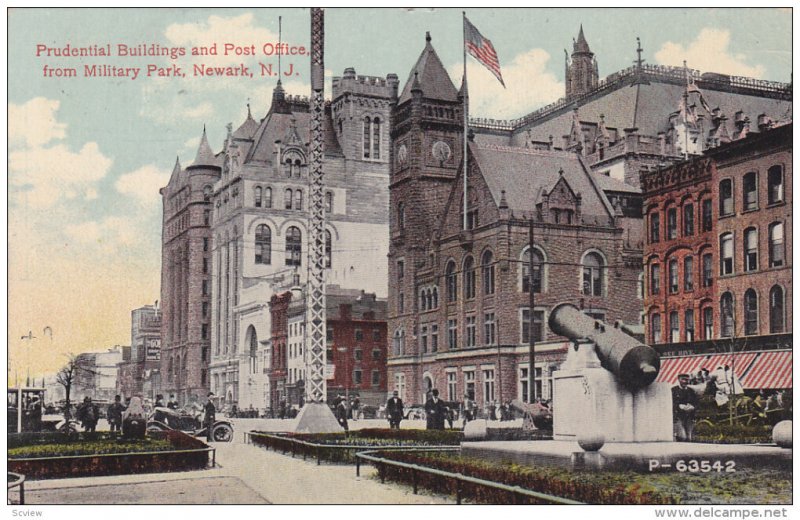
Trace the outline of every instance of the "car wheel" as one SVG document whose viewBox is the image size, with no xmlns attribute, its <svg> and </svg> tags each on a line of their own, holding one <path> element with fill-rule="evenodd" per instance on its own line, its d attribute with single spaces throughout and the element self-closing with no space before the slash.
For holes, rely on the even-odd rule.
<svg viewBox="0 0 800 520">
<path fill-rule="evenodd" d="M 220 424 L 213 428 L 212 433 L 212 437 L 214 441 L 219 442 L 231 442 L 233 438 L 233 428 L 226 424 Z"/>
</svg>

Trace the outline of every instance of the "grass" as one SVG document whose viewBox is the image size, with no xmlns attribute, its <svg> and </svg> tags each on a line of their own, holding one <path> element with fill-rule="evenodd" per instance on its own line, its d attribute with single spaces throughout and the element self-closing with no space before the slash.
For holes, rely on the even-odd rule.
<svg viewBox="0 0 800 520">
<path fill-rule="evenodd" d="M 350 432 L 319 434 L 289 434 L 288 437 L 318 444 L 333 445 L 340 445 L 373 446 L 377 447 L 386 446 L 427 446 L 458 445 L 463 438 L 463 433 L 455 430 L 408 430 L 386 429 L 363 429 Z"/>
<path fill-rule="evenodd" d="M 58 442 L 15 447 L 8 449 L 7 455 L 9 459 L 23 459 L 68 456 L 95 455 L 102 454 L 121 454 L 157 451 L 169 451 L 175 449 L 168 439 L 145 439 L 140 441 L 118 441 L 104 440 L 73 442 Z"/>
</svg>

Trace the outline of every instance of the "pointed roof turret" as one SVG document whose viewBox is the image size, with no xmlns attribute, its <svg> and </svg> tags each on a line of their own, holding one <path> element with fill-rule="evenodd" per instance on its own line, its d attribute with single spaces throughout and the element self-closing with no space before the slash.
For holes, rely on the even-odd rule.
<svg viewBox="0 0 800 520">
<path fill-rule="evenodd" d="M 574 52 L 577 53 L 579 52 L 584 53 L 591 53 L 589 46 L 585 38 L 583 28 L 581 23 L 579 34 L 577 40 L 574 45 Z"/>
<path fill-rule="evenodd" d="M 468 96 L 468 90 L 467 85 L 466 76 L 463 76 L 462 79 L 461 85 L 458 92 L 458 98 L 459 100 L 463 100 L 465 96 Z"/>
<path fill-rule="evenodd" d="M 411 93 L 415 85 L 423 90 L 426 98 L 447 101 L 457 101 L 458 93 L 451 79 L 431 43 L 430 33 L 426 32 L 426 45 L 415 65 L 410 72 L 406 83 L 398 102 L 400 104 L 411 99 Z"/>
<path fill-rule="evenodd" d="M 193 167 L 206 166 L 211 166 L 218 167 L 216 158 L 208 142 L 205 125 L 204 124 L 203 132 L 195 160 L 194 161 L 191 166 Z"/>
<path fill-rule="evenodd" d="M 258 129 L 258 123 L 253 118 L 251 112 L 250 104 L 247 103 L 247 118 L 233 134 L 233 139 L 244 139 L 251 140 Z"/>
<path fill-rule="evenodd" d="M 179 156 L 176 156 L 176 161 L 169 179 L 168 185 L 171 185 L 175 183 L 182 169 L 180 162 Z"/>
</svg>

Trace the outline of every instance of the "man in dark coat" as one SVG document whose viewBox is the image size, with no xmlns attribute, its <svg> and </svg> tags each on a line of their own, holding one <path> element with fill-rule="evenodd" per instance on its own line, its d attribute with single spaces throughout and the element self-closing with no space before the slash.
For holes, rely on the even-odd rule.
<svg viewBox="0 0 800 520">
<path fill-rule="evenodd" d="M 108 406 L 107 416 L 111 432 L 121 432 L 122 416 L 125 406 L 121 402 L 121 395 L 115 395 L 115 402 Z"/>
<path fill-rule="evenodd" d="M 91 397 L 86 396 L 82 404 L 78 408 L 77 413 L 77 417 L 81 420 L 84 431 L 91 432 L 96 431 L 96 426 L 99 419 L 99 409 L 97 405 L 93 403 Z"/>
<path fill-rule="evenodd" d="M 168 402 L 167 405 L 168 409 L 176 410 L 180 407 L 179 406 L 177 399 L 176 399 L 174 394 L 171 394 Z"/>
<path fill-rule="evenodd" d="M 444 423 L 447 412 L 447 408 L 443 401 L 439 397 L 439 393 L 438 389 L 433 389 L 431 398 L 426 402 L 425 407 L 428 429 L 444 430 Z"/>
<path fill-rule="evenodd" d="M 207 431 L 207 441 L 209 442 L 213 441 L 212 431 L 212 427 L 215 421 L 216 408 L 214 404 L 212 399 L 214 396 L 213 392 L 209 392 L 207 396 L 207 401 L 204 407 L 204 417 L 203 424 Z"/>
<path fill-rule="evenodd" d="M 690 378 L 688 374 L 680 374 L 678 377 L 679 384 L 672 388 L 673 414 L 675 435 L 678 441 L 688 442 L 692 441 L 694 424 L 695 411 L 698 405 L 699 399 L 695 391 L 688 386 Z"/>
<path fill-rule="evenodd" d="M 348 419 L 348 410 L 347 403 L 346 399 L 341 396 L 338 396 L 336 404 L 336 417 L 340 425 L 344 428 L 345 432 L 349 432 Z"/>
<path fill-rule="evenodd" d="M 394 391 L 392 397 L 387 401 L 386 408 L 387 415 L 389 420 L 390 428 L 399 429 L 400 427 L 400 423 L 403 418 L 403 402 L 398 395 L 398 391 Z"/>
</svg>

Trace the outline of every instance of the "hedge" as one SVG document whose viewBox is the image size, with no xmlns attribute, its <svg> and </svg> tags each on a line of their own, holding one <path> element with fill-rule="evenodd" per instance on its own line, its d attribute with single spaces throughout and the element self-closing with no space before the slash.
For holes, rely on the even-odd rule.
<svg viewBox="0 0 800 520">
<path fill-rule="evenodd" d="M 711 425 L 704 421 L 700 421 L 696 423 L 694 431 L 694 441 L 699 442 L 705 442 L 723 444 L 737 444 L 772 443 L 772 426 L 768 425 L 751 425 L 719 423 Z"/>
</svg>

